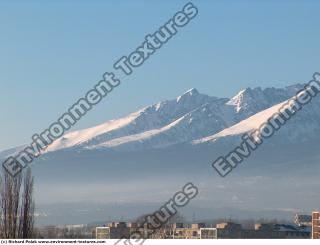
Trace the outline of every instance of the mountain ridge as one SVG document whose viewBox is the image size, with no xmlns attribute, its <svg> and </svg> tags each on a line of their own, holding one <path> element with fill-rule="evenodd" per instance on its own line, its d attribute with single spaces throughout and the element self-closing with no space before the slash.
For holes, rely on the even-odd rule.
<svg viewBox="0 0 320 245">
<path fill-rule="evenodd" d="M 271 88 L 248 88 L 241 91 L 231 98 L 220 98 L 201 94 L 196 89 L 192 89 L 174 99 L 160 102 L 145 107 L 122 118 L 112 120 L 91 128 L 68 133 L 55 143 L 54 147 L 31 164 L 37 185 L 36 199 L 39 203 L 60 202 L 63 207 L 70 202 L 85 200 L 91 202 L 90 209 L 95 210 L 95 202 L 111 203 L 117 201 L 125 200 L 133 206 L 138 199 L 142 204 L 158 198 L 159 191 L 167 193 L 179 188 L 182 183 L 192 182 L 199 186 L 199 198 L 196 200 L 200 206 L 209 208 L 238 207 L 254 210 L 261 208 L 295 208 L 314 209 L 319 200 L 318 189 L 319 164 L 320 158 L 318 147 L 320 140 L 320 98 L 315 98 L 299 112 L 278 131 L 225 178 L 221 178 L 211 166 L 214 160 L 227 154 L 241 143 L 241 135 L 256 128 L 300 89 L 303 85 L 296 85 L 281 89 Z M 22 148 L 18 148 L 0 152 L 0 159 Z"/>
<path fill-rule="evenodd" d="M 266 88 L 262 89 L 261 87 L 243 89 L 231 98 L 220 98 L 200 93 L 196 88 L 191 88 L 175 99 L 162 101 L 145 107 L 124 117 L 118 119 L 110 120 L 102 124 L 89 128 L 81 130 L 69 132 L 51 144 L 44 153 L 52 152 L 60 150 L 96 150 L 111 149 L 117 151 L 133 151 L 147 149 L 165 148 L 174 145 L 184 143 L 197 144 L 206 142 L 211 137 L 223 136 L 223 132 L 242 122 L 240 125 L 244 126 L 245 121 L 257 114 L 262 112 L 282 103 L 293 96 L 304 86 L 300 84 L 296 84 L 282 88 Z M 10 149 L 0 152 L 0 158 L 4 158 L 16 152 Z"/>
</svg>

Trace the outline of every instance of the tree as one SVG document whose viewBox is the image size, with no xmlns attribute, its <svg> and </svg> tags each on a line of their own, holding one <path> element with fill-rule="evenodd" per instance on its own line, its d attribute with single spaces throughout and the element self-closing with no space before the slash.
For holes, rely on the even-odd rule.
<svg viewBox="0 0 320 245">
<path fill-rule="evenodd" d="M 33 186 L 33 178 L 31 174 L 31 169 L 29 168 L 25 171 L 20 173 L 14 177 L 10 175 L 7 171 L 3 170 L 1 181 L 0 201 L 1 205 L 0 213 L 1 217 L 0 228 L 0 234 L 1 238 L 9 239 L 18 238 L 30 238 L 33 236 L 34 216 Z"/>
<path fill-rule="evenodd" d="M 20 209 L 20 213 L 19 234 L 19 238 L 29 238 L 33 235 L 34 219 L 34 211 L 33 190 L 33 185 L 34 183 L 33 178 L 31 174 L 31 170 L 32 169 L 28 168 L 25 174 L 24 183 L 24 189 L 22 195 L 22 200 Z"/>
</svg>

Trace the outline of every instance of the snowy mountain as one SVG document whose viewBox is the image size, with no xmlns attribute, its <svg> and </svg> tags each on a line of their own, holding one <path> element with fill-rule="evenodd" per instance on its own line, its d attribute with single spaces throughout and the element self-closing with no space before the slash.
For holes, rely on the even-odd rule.
<svg viewBox="0 0 320 245">
<path fill-rule="evenodd" d="M 237 214 L 246 210 L 256 210 L 263 211 L 293 208 L 314 209 L 319 201 L 318 188 L 319 190 L 320 156 L 318 146 L 320 142 L 320 98 L 315 98 L 299 112 L 271 138 L 256 151 L 226 178 L 221 178 L 211 166 L 213 161 L 219 157 L 224 156 L 240 143 L 242 134 L 255 130 L 280 108 L 283 104 L 301 89 L 303 85 L 295 85 L 284 88 L 249 88 L 242 90 L 231 98 L 220 98 L 202 94 L 195 89 L 191 89 L 174 99 L 157 103 L 146 107 L 123 118 L 112 120 L 91 128 L 68 133 L 51 145 L 43 156 L 33 162 L 31 166 L 36 182 L 36 200 L 40 203 L 52 203 L 61 202 L 61 209 L 57 209 L 59 221 L 76 217 L 73 210 L 68 210 L 66 204 L 76 202 L 88 204 L 91 210 L 95 210 L 93 215 L 101 215 L 93 203 L 109 203 L 113 207 L 105 213 L 114 213 L 121 204 L 126 204 L 132 207 L 140 207 L 141 203 L 151 203 L 156 200 L 162 204 L 174 190 L 181 188 L 181 184 L 192 181 L 200 187 L 197 210 L 202 206 L 208 209 L 226 207 L 237 208 Z M 0 160 L 19 151 L 21 147 L 0 152 Z"/>
<path fill-rule="evenodd" d="M 226 98 L 219 98 L 199 93 L 195 88 L 191 89 L 174 99 L 157 103 L 146 107 L 123 118 L 112 120 L 100 125 L 91 128 L 68 133 L 54 142 L 48 147 L 47 152 L 52 152 L 60 150 L 77 151 L 111 150 L 116 151 L 133 151 L 164 148 L 179 144 L 186 143 L 196 144 L 212 142 L 218 138 L 234 135 L 239 135 L 259 127 L 265 121 L 280 107 L 282 103 L 296 94 L 303 86 L 298 84 L 284 88 L 249 88 L 242 90 L 230 99 Z M 306 131 L 311 132 L 319 128 L 319 109 L 318 111 L 319 100 L 317 100 L 300 114 L 297 120 L 304 124 L 303 126 L 295 125 L 290 126 L 296 133 L 287 135 L 289 138 L 298 137 Z M 0 152 L 0 159 L 16 152 L 19 148 Z M 312 117 L 309 121 L 305 123 L 304 117 Z M 297 132 L 298 128 L 301 132 Z"/>
<path fill-rule="evenodd" d="M 201 94 L 195 89 L 191 89 L 174 100 L 160 102 L 156 104 L 146 107 L 123 118 L 109 121 L 104 124 L 88 129 L 72 132 L 66 135 L 52 144 L 48 149 L 48 151 L 52 151 L 60 149 L 71 148 L 91 148 L 96 146 L 99 147 L 104 145 L 108 145 L 111 140 L 123 142 L 122 138 L 128 137 L 128 141 L 132 140 L 137 134 L 148 135 L 157 135 L 159 132 L 168 130 L 171 124 L 175 125 L 175 121 L 179 122 L 179 120 L 189 112 L 198 108 L 205 104 L 213 103 L 219 99 Z M 135 140 L 140 140 L 137 136 Z"/>
<path fill-rule="evenodd" d="M 316 97 L 310 102 L 312 103 L 306 105 L 289 120 L 280 130 L 275 137 L 278 143 L 280 141 L 283 143 L 289 144 L 291 142 L 301 142 L 313 140 L 319 138 L 320 128 L 320 112 L 318 108 L 320 107 L 320 98 Z M 240 122 L 213 135 L 199 139 L 193 141 L 192 144 L 215 143 L 220 140 L 229 141 L 238 141 L 244 133 L 248 134 L 253 132 L 258 129 L 264 123 L 275 114 L 289 101 L 285 99 L 285 101 L 275 105 L 267 109 L 261 111 L 248 118 L 241 121 Z"/>
<path fill-rule="evenodd" d="M 250 118 L 258 113 L 270 108 L 270 113 L 282 104 L 282 102 L 292 97 L 298 90 L 302 88 L 302 85 L 294 85 L 283 89 L 269 88 L 264 89 L 258 88 L 253 89 L 249 88 L 243 90 L 230 99 L 213 97 L 199 93 L 196 89 L 189 90 L 182 95 L 173 100 L 165 101 L 146 107 L 123 118 L 112 120 L 101 125 L 88 129 L 69 133 L 49 146 L 47 150 L 49 152 L 63 149 L 66 150 L 100 150 L 133 151 L 149 149 L 165 148 L 173 145 L 192 142 L 192 144 L 206 141 L 207 137 L 218 134 L 223 135 L 225 130 L 234 130 L 234 127 L 244 128 L 253 121 L 258 126 L 264 122 L 258 116 Z"/>
</svg>

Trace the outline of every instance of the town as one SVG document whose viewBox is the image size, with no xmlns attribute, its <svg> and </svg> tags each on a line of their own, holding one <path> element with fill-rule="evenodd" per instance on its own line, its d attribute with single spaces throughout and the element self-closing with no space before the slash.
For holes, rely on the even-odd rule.
<svg viewBox="0 0 320 245">
<path fill-rule="evenodd" d="M 160 229 L 152 230 L 148 224 L 136 222 L 126 222 L 122 221 L 116 222 L 111 222 L 101 226 L 85 225 L 46 226 L 38 229 L 38 238 L 44 238 L 51 239 L 53 238 L 68 239 L 76 238 L 81 239 L 129 239 L 132 234 L 139 232 L 142 239 L 320 239 L 320 213 L 314 210 L 311 215 L 305 214 L 296 214 L 291 223 L 281 223 L 277 221 L 259 222 L 252 223 L 248 222 L 236 222 L 231 219 L 212 224 L 204 222 L 194 223 L 184 223 L 178 222 L 165 224 Z"/>
</svg>

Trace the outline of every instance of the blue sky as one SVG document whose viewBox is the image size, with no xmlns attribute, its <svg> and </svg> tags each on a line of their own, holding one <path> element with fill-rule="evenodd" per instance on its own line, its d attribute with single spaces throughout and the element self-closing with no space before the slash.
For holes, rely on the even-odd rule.
<svg viewBox="0 0 320 245">
<path fill-rule="evenodd" d="M 154 32 L 177 12 L 188 1 L 79 1 L 20 1 L 0 1 L 0 97 L 2 118 L 0 122 L 0 150 L 30 142 L 30 138 L 34 133 L 41 132 L 59 117 L 72 104 L 96 83 L 104 72 L 113 70 L 112 65 L 119 58 L 135 50 L 143 41 L 146 35 Z M 120 117 L 147 105 L 166 99 L 174 98 L 190 88 L 195 87 L 201 92 L 222 97 L 230 97 L 242 88 L 260 86 L 264 87 L 271 86 L 280 87 L 308 80 L 314 71 L 320 71 L 318 58 L 320 57 L 319 12 L 320 3 L 312 1 L 200 1 L 192 1 L 199 8 L 199 15 L 194 19 L 173 38 L 130 76 L 121 78 L 122 84 L 107 97 L 78 123 L 74 129 L 90 127 L 116 117 Z"/>
</svg>

